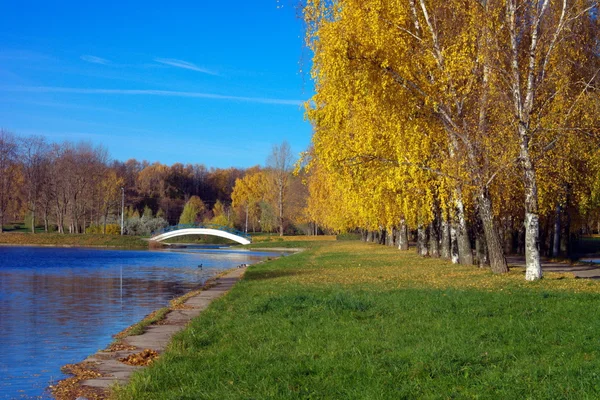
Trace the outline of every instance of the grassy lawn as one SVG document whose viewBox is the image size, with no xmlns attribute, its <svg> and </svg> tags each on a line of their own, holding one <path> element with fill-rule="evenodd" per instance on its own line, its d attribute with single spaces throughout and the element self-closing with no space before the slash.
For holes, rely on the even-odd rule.
<svg viewBox="0 0 600 400">
<path fill-rule="evenodd" d="M 103 235 L 101 234 L 79 234 L 37 233 L 36 234 L 17 232 L 0 233 L 0 244 L 11 245 L 35 245 L 58 246 L 81 246 L 108 247 L 138 249 L 148 249 L 148 242 L 143 240 L 137 236 Z"/>
<path fill-rule="evenodd" d="M 543 282 L 525 283 L 523 269 L 500 277 L 474 267 L 455 266 L 437 259 L 425 259 L 382 246 L 357 242 L 305 242 L 308 251 L 250 267 L 245 277 L 228 295 L 214 303 L 174 339 L 166 353 L 154 364 L 135 376 L 128 386 L 116 389 L 113 394 L 116 399 L 384 399 L 442 398 L 521 399 L 600 398 L 600 312 L 600 283 L 573 278 L 568 274 L 547 274 Z"/>
<path fill-rule="evenodd" d="M 279 236 L 278 234 L 270 233 L 258 233 L 256 234 L 250 233 L 253 243 L 286 242 L 290 242 L 307 241 L 311 242 L 316 241 L 327 241 L 336 240 L 336 235 L 319 235 L 315 236 L 301 235 L 291 235 Z"/>
</svg>

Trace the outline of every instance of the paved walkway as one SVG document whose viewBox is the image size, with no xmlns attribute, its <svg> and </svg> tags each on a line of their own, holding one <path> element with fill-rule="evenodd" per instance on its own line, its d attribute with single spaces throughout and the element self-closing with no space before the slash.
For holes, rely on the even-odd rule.
<svg viewBox="0 0 600 400">
<path fill-rule="evenodd" d="M 566 262 L 562 262 L 550 261 L 546 259 L 542 259 L 542 270 L 552 272 L 572 272 L 577 278 L 600 279 L 600 264 L 581 262 L 577 262 L 573 264 Z M 508 256 L 506 258 L 509 266 L 516 266 L 525 267 L 525 259 L 521 256 Z"/>
<path fill-rule="evenodd" d="M 103 377 L 82 381 L 81 385 L 96 389 L 105 390 L 115 382 L 126 383 L 133 372 L 144 367 L 126 365 L 118 360 L 140 352 L 146 349 L 150 349 L 160 353 L 165 350 L 173 335 L 183 329 L 191 319 L 197 317 L 214 300 L 222 296 L 232 288 L 245 272 L 245 268 L 240 268 L 218 278 L 215 285 L 190 298 L 184 303 L 185 309 L 171 311 L 163 321 L 158 325 L 149 326 L 144 334 L 123 338 L 122 343 L 126 346 L 136 348 L 131 350 L 115 351 L 101 351 L 86 359 L 85 362 L 94 362 Z"/>
</svg>

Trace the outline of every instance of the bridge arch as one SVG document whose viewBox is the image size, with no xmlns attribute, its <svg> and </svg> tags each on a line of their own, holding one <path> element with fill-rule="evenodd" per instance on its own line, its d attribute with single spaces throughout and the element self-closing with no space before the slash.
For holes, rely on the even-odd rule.
<svg viewBox="0 0 600 400">
<path fill-rule="evenodd" d="M 179 225 L 177 226 L 169 227 L 159 232 L 151 237 L 150 240 L 159 242 L 173 237 L 189 235 L 205 235 L 216 236 L 228 239 L 244 245 L 251 244 L 251 237 L 244 233 L 227 227 L 207 226 L 191 226 L 187 225 L 183 226 Z"/>
</svg>

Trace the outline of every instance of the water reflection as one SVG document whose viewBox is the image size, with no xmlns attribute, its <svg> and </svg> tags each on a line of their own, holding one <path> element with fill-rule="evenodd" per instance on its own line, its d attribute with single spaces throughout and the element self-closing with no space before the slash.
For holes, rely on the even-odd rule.
<svg viewBox="0 0 600 400">
<path fill-rule="evenodd" d="M 60 366 L 78 361 L 111 343 L 111 335 L 139 320 L 153 310 L 166 305 L 169 300 L 201 285 L 213 274 L 242 263 L 252 264 L 272 254 L 242 251 L 206 250 L 160 251 L 127 251 L 65 248 L 0 247 L 0 398 L 48 398 L 44 390 L 51 381 L 61 379 Z M 201 262 L 205 268 L 196 268 Z"/>
</svg>

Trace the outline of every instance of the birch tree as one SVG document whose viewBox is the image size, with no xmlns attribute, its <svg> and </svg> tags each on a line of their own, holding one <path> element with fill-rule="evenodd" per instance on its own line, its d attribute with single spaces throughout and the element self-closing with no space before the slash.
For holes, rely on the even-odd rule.
<svg viewBox="0 0 600 400">
<path fill-rule="evenodd" d="M 315 155 L 328 174 L 339 164 L 346 164 L 358 181 L 368 175 L 354 167 L 362 162 L 363 170 L 390 169 L 404 172 L 390 176 L 397 188 L 413 187 L 413 192 L 399 203 L 406 204 L 405 217 L 418 227 L 434 213 L 435 203 L 427 200 L 433 175 L 448 185 L 451 205 L 441 207 L 458 221 L 455 237 L 466 263 L 473 262 L 466 223 L 469 212 L 475 211 L 482 225 L 485 240 L 492 270 L 499 273 L 508 271 L 497 223 L 498 211 L 492 201 L 507 197 L 503 186 L 518 164 L 522 172 L 520 183 L 524 191 L 527 280 L 540 279 L 538 240 L 539 234 L 538 185 L 535 166 L 536 158 L 544 157 L 545 149 L 555 146 L 564 138 L 563 128 L 594 136 L 593 118 L 575 118 L 578 103 L 596 101 L 589 95 L 594 89 L 598 69 L 590 66 L 598 62 L 595 2 L 583 0 L 539 1 L 497 0 L 484 1 L 372 0 L 311 0 L 304 9 L 307 23 L 307 44 L 314 52 L 313 77 L 316 84 L 316 94 L 309 104 L 308 115 L 315 127 Z M 385 185 L 378 184 L 378 195 Z M 428 173 L 419 176 L 417 169 Z M 563 132 L 552 136 L 549 131 Z"/>
</svg>

